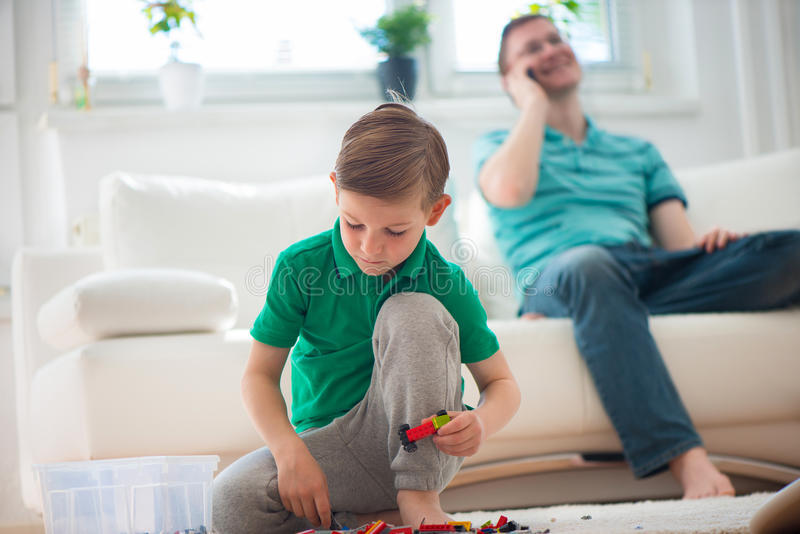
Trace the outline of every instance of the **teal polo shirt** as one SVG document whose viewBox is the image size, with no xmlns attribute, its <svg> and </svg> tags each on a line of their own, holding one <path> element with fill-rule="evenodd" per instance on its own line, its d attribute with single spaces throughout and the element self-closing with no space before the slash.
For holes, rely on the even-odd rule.
<svg viewBox="0 0 800 534">
<path fill-rule="evenodd" d="M 472 363 L 487 359 L 500 349 L 497 339 L 486 323 L 487 317 L 475 290 L 459 267 L 445 260 L 423 234 L 417 246 L 391 279 L 364 274 L 343 246 L 338 218 L 332 229 L 291 245 L 278 256 L 271 277 L 264 307 L 251 328 L 252 337 L 262 343 L 277 347 L 291 347 L 292 395 L 292 422 L 297 432 L 327 425 L 335 418 L 345 414 L 363 398 L 370 384 L 373 367 L 372 335 L 376 319 L 382 305 L 391 295 L 401 292 L 424 292 L 437 298 L 458 323 L 462 363 Z"/>
<path fill-rule="evenodd" d="M 612 134 L 600 129 L 587 117 L 588 128 L 585 140 L 580 144 L 547 125 L 541 150 L 539 178 L 535 194 L 529 202 L 521 207 L 503 208 L 489 204 L 489 215 L 499 248 L 516 277 L 518 290 L 530 285 L 553 257 L 570 248 L 586 244 L 615 245 L 633 241 L 651 247 L 648 211 L 660 202 L 674 197 L 687 204 L 683 191 L 658 151 L 651 143 L 636 138 Z M 483 164 L 502 144 L 509 135 L 508 129 L 487 133 L 476 141 L 473 152 L 476 178 Z"/>
</svg>

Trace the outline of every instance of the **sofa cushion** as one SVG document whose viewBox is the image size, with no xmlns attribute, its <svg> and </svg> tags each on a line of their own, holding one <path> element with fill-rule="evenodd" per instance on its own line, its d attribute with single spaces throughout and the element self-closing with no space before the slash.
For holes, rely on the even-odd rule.
<svg viewBox="0 0 800 534">
<path fill-rule="evenodd" d="M 34 463 L 127 457 L 131 456 L 244 453 L 264 445 L 242 405 L 239 385 L 252 341 L 246 330 L 237 329 L 224 332 L 132 337 L 102 340 L 67 352 L 39 369 L 32 379 L 29 410 L 32 456 Z M 282 391 L 289 394 L 289 369 L 282 376 Z"/>
<path fill-rule="evenodd" d="M 118 172 L 104 177 L 100 184 L 100 228 L 104 262 L 107 269 L 158 267 L 196 269 L 228 279 L 236 287 L 239 299 L 239 311 L 236 327 L 249 327 L 262 308 L 272 269 L 278 254 L 292 243 L 331 228 L 337 215 L 333 186 L 326 175 L 268 183 L 238 184 L 189 177 L 136 175 Z M 454 219 L 448 210 L 437 226 L 428 228 L 428 237 L 447 258 L 457 235 Z"/>
<path fill-rule="evenodd" d="M 687 214 L 696 233 L 703 233 L 715 225 L 735 231 L 752 233 L 769 230 L 795 228 L 800 230 L 800 149 L 793 149 L 746 159 L 676 171 L 676 176 L 684 188 L 689 204 Z"/>
<path fill-rule="evenodd" d="M 800 319 L 800 308 L 767 312 L 683 314 L 650 317 L 651 330 L 680 395 L 696 426 L 701 430 L 735 425 L 800 420 L 800 390 L 796 381 L 800 373 L 800 358 L 795 358 L 800 341 L 800 331 L 795 327 Z M 574 339 L 572 322 L 568 319 L 549 319 L 536 321 L 489 321 L 489 326 L 495 333 L 523 392 L 521 406 L 509 424 L 489 440 L 499 442 L 509 439 L 525 439 L 535 442 L 538 437 L 563 437 L 610 432 L 612 428 L 585 364 L 579 354 Z M 788 463 L 796 464 L 800 457 L 800 448 L 775 444 Z M 478 399 L 478 391 L 473 379 L 465 381 L 465 403 L 475 403 Z M 760 451 L 750 451 L 748 455 L 758 459 Z"/>
<path fill-rule="evenodd" d="M 201 272 L 175 269 L 133 269 L 94 273 L 83 278 L 59 291 L 42 306 L 36 319 L 41 337 L 52 347 L 64 350 L 102 339 L 133 335 L 226 330 L 231 327 L 236 317 L 237 305 L 236 289 L 227 280 Z"/>
<path fill-rule="evenodd" d="M 63 355 L 38 370 L 31 384 L 30 419 L 34 462 L 45 462 L 146 455 L 219 453 L 252 450 L 263 445 L 241 404 L 239 385 L 251 342 L 247 330 L 238 329 L 225 332 L 109 339 L 81 347 Z M 794 426 L 800 417 L 800 389 L 797 385 L 800 367 L 795 348 L 800 344 L 800 335 L 794 327 L 800 319 L 800 309 L 768 312 L 661 316 L 651 318 L 652 330 L 677 387 L 699 431 L 782 422 Z M 618 442 L 585 365 L 575 347 L 571 322 L 563 318 L 543 321 L 490 321 L 523 391 L 522 404 L 511 422 L 489 440 L 479 454 L 466 460 L 468 464 L 512 458 L 511 445 L 523 456 L 560 452 L 550 447 L 559 440 L 572 440 L 573 451 L 618 450 Z M 792 441 L 753 447 L 754 441 L 726 444 L 728 453 L 798 465 L 800 451 Z M 465 367 L 465 402 L 477 405 L 477 387 Z M 281 376 L 281 389 L 291 411 L 290 368 Z"/>
</svg>

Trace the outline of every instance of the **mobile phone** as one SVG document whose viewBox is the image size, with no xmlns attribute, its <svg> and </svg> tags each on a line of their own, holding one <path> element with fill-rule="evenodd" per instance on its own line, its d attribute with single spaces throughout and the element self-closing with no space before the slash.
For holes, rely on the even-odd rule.
<svg viewBox="0 0 800 534">
<path fill-rule="evenodd" d="M 529 78 L 533 80 L 533 81 L 537 81 L 532 68 L 528 68 L 526 72 Z"/>
</svg>

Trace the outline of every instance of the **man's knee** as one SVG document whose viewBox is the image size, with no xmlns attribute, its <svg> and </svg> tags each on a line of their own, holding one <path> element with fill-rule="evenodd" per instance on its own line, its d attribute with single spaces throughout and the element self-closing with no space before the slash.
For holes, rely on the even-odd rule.
<svg viewBox="0 0 800 534">
<path fill-rule="evenodd" d="M 787 230 L 781 231 L 769 232 L 763 235 L 766 242 L 764 246 L 777 249 L 779 255 L 784 257 L 786 261 L 797 264 L 800 260 L 800 230 Z"/>
<path fill-rule="evenodd" d="M 556 280 L 568 283 L 575 280 L 596 283 L 602 283 L 616 275 L 621 267 L 611 254 L 603 247 L 595 245 L 584 245 L 572 248 L 560 254 L 549 263 L 547 270 L 553 270 Z"/>
</svg>

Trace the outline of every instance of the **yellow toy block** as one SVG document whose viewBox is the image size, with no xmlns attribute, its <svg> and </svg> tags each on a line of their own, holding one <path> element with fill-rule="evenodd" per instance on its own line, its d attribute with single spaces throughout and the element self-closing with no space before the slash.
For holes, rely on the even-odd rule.
<svg viewBox="0 0 800 534">
<path fill-rule="evenodd" d="M 451 420 L 448 414 L 438 415 L 433 417 L 432 422 L 435 429 L 438 430 L 442 426 L 447 423 Z"/>
</svg>

